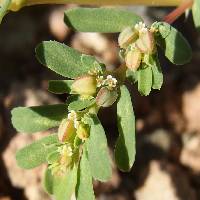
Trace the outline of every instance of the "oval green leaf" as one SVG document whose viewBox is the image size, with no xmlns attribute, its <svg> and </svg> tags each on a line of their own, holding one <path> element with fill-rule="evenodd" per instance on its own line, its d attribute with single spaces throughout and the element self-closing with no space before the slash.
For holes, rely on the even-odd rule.
<svg viewBox="0 0 200 200">
<path fill-rule="evenodd" d="M 95 103 L 95 99 L 94 98 L 92 99 L 83 99 L 83 100 L 79 98 L 77 100 L 73 101 L 70 103 L 69 102 L 68 110 L 80 111 L 91 106 Z"/>
<path fill-rule="evenodd" d="M 70 93 L 71 91 L 71 86 L 73 82 L 73 80 L 51 80 L 49 81 L 48 90 L 53 93 L 58 94 Z"/>
<path fill-rule="evenodd" d="M 100 122 L 97 116 L 93 115 L 91 116 L 93 121 L 93 122 L 90 129 L 90 135 L 87 141 L 88 158 L 90 166 L 91 171 L 93 178 L 102 181 L 106 181 L 110 179 L 112 175 L 112 172 L 111 163 L 108 151 L 107 141 L 103 127 Z"/>
<path fill-rule="evenodd" d="M 64 20 L 67 25 L 75 30 L 82 32 L 100 32 L 109 33 L 120 32 L 125 28 L 129 26 L 133 27 L 137 22 L 143 21 L 140 17 L 132 12 L 126 10 L 122 10 L 114 8 L 74 8 L 66 11 L 65 14 Z"/>
<path fill-rule="evenodd" d="M 83 150 L 83 152 L 79 166 L 78 171 L 78 175 L 76 189 L 76 196 L 77 200 L 95 200 L 94 191 L 93 192 L 92 176 L 90 170 L 90 168 L 87 156 L 86 147 Z"/>
<path fill-rule="evenodd" d="M 115 157 L 116 163 L 119 169 L 123 171 L 130 171 L 131 168 L 135 160 L 136 149 L 135 142 L 135 117 L 132 105 L 130 93 L 129 92 L 125 85 L 124 85 L 120 87 L 120 92 L 121 92 L 119 100 L 117 104 L 117 118 L 118 126 L 119 136 L 116 143 L 115 150 Z"/>
<path fill-rule="evenodd" d="M 82 54 L 76 50 L 58 42 L 54 41 L 44 41 L 37 46 L 35 52 L 36 50 L 36 56 L 39 62 L 44 65 L 51 69 L 53 71 L 65 77 L 71 78 L 75 78 L 84 74 L 96 66 L 97 61 L 96 60 L 93 56 Z"/>
<path fill-rule="evenodd" d="M 187 41 L 180 32 L 175 29 L 175 28 L 164 22 L 159 22 L 153 26 L 158 27 L 159 34 L 159 38 L 158 36 L 157 41 L 159 45 L 163 50 L 166 57 L 174 64 L 178 65 L 182 65 L 187 63 L 191 60 L 192 56 L 192 50 L 188 42 Z M 167 32 L 167 36 L 166 34 Z"/>
<path fill-rule="evenodd" d="M 153 89 L 157 89 L 160 90 L 161 86 L 162 88 L 163 80 L 163 75 L 162 71 L 158 57 L 157 53 L 152 55 L 146 55 L 144 61 L 147 66 L 151 67 L 152 71 L 152 87 Z"/>
<path fill-rule="evenodd" d="M 53 180 L 53 194 L 55 195 L 55 199 L 58 200 L 70 200 L 72 195 L 75 191 L 75 189 L 77 182 L 77 168 L 75 165 L 73 168 L 68 170 L 66 174 L 62 175 L 54 175 Z"/>
<path fill-rule="evenodd" d="M 45 191 L 49 194 L 53 194 L 53 176 L 50 169 L 48 167 L 45 171 L 42 182 L 43 187 Z"/>
<path fill-rule="evenodd" d="M 152 70 L 150 66 L 145 65 L 145 66 L 143 65 L 138 71 L 138 91 L 139 91 L 141 95 L 148 96 L 150 94 L 152 85 Z"/>
<path fill-rule="evenodd" d="M 61 120 L 67 116 L 67 105 L 65 104 L 58 104 L 54 105 L 37 106 L 31 107 L 19 107 L 15 108 L 11 111 L 12 117 L 12 122 L 13 126 L 18 130 L 16 131 L 27 133 L 33 133 L 35 132 L 47 130 L 51 128 L 56 127 L 59 125 Z"/>
<path fill-rule="evenodd" d="M 21 149 L 16 153 L 16 157 L 17 163 L 21 168 L 27 169 L 31 169 L 40 165 L 46 161 L 46 158 L 49 153 L 55 151 L 56 147 L 55 145 L 58 141 L 58 139 L 57 134 L 52 134 L 52 135 L 45 137 L 40 140 L 36 141 L 29 145 L 28 145 Z"/>
</svg>

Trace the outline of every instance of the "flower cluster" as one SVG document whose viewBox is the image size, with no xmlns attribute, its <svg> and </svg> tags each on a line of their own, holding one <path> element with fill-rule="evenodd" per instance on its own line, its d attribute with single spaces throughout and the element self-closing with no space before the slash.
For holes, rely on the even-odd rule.
<svg viewBox="0 0 200 200">
<path fill-rule="evenodd" d="M 136 24 L 134 28 L 129 27 L 124 30 L 119 36 L 118 42 L 121 49 L 123 53 L 122 57 L 125 59 L 126 66 L 133 71 L 136 71 L 141 65 L 145 56 L 146 55 L 150 55 L 154 53 L 155 51 L 155 44 L 153 31 L 147 27 L 146 26 L 143 22 L 138 22 L 140 23 Z"/>
<path fill-rule="evenodd" d="M 89 137 L 89 125 L 85 124 L 83 118 L 85 112 L 81 113 L 76 112 L 72 110 L 73 111 L 70 111 L 67 118 L 62 120 L 62 121 L 58 129 L 58 137 L 59 141 L 57 149 L 54 153 L 53 151 L 53 157 L 57 159 L 52 160 L 50 155 L 49 166 L 50 170 L 51 168 L 52 174 L 62 174 L 66 172 L 69 167 L 73 166 L 74 162 L 78 162 L 79 149 L 80 145 Z"/>
<path fill-rule="evenodd" d="M 116 100 L 118 96 L 117 85 L 118 87 L 118 82 L 116 78 L 109 74 L 107 72 L 103 73 L 97 69 L 94 69 L 86 74 L 79 77 L 74 80 L 71 86 L 71 93 L 79 96 L 81 101 L 88 100 L 95 100 L 92 105 L 80 111 L 76 111 L 72 110 L 68 113 L 67 118 L 62 120 L 58 129 L 58 137 L 59 141 L 57 150 L 54 153 L 57 159 L 49 161 L 49 167 L 53 174 L 61 174 L 66 172 L 69 167 L 73 166 L 74 162 L 78 162 L 82 144 L 86 141 L 89 136 L 90 127 L 85 120 L 85 116 L 92 112 L 95 108 L 106 107 L 111 106 Z"/>
</svg>

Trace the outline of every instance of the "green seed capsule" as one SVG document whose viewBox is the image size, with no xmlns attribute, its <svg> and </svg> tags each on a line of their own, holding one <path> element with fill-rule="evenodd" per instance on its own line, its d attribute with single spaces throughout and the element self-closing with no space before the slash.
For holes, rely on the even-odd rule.
<svg viewBox="0 0 200 200">
<path fill-rule="evenodd" d="M 142 53 L 137 49 L 135 49 L 130 51 L 126 54 L 125 61 L 126 65 L 130 70 L 135 71 L 138 69 L 141 63 L 142 57 Z"/>
<path fill-rule="evenodd" d="M 73 121 L 68 119 L 63 119 L 61 123 L 58 130 L 58 135 L 59 141 L 64 142 L 68 141 L 73 140 L 74 136 L 75 138 L 76 130 L 74 126 L 74 122 Z"/>
<path fill-rule="evenodd" d="M 115 90 L 109 90 L 108 88 L 104 87 L 100 89 L 97 95 L 96 99 L 96 103 L 98 106 L 107 107 L 111 106 L 117 99 L 118 95 L 116 88 Z"/>
<path fill-rule="evenodd" d="M 138 32 L 133 29 L 135 28 L 128 27 L 122 31 L 119 36 L 118 41 L 119 45 L 121 48 L 125 48 L 130 44 L 134 42 L 135 42 L 135 41 L 138 37 Z"/>
<path fill-rule="evenodd" d="M 152 33 L 148 30 L 145 32 L 140 33 L 139 38 L 140 39 L 137 39 L 136 43 L 136 47 L 143 53 L 149 53 L 149 54 L 153 53 L 155 43 L 153 33 Z"/>
<path fill-rule="evenodd" d="M 74 81 L 71 87 L 73 93 L 74 93 L 86 96 L 93 96 L 96 92 L 97 84 L 96 77 L 91 75 L 85 75 L 80 77 L 79 77 L 76 79 Z"/>
</svg>

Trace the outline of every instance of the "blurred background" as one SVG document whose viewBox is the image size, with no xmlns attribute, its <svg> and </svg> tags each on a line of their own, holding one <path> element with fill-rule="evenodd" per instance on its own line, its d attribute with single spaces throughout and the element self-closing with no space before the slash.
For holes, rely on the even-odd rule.
<svg viewBox="0 0 200 200">
<path fill-rule="evenodd" d="M 173 25 L 181 31 L 190 43 L 193 49 L 193 59 L 189 64 L 182 66 L 173 66 L 160 54 L 164 76 L 164 84 L 160 91 L 154 91 L 147 97 L 141 97 L 135 88 L 128 83 L 132 96 L 136 118 L 137 155 L 135 164 L 130 173 L 123 173 L 117 170 L 113 161 L 113 175 L 111 180 L 106 183 L 94 182 L 95 193 L 98 200 L 200 200 L 200 37 L 194 28 L 192 19 L 190 15 L 187 19 L 183 16 L 176 21 Z M 118 34 L 80 33 L 76 33 L 66 27 L 63 22 L 63 11 L 76 5 L 58 6 L 46 6 L 42 5 L 23 9 L 16 13 L 9 13 L 4 19 L 0 27 L 0 200 L 53 200 L 44 192 L 41 185 L 41 180 L 45 165 L 31 170 L 23 170 L 16 165 L 15 154 L 18 149 L 50 133 L 48 132 L 39 133 L 32 135 L 18 134 L 11 124 L 10 110 L 17 106 L 32 106 L 65 102 L 66 95 L 54 95 L 47 91 L 48 80 L 55 79 L 64 79 L 38 63 L 33 52 L 35 46 L 43 40 L 56 40 L 65 43 L 82 52 L 94 55 L 100 60 L 107 64 L 109 70 L 119 66 L 117 39 Z M 112 150 L 117 137 L 115 107 L 102 110 L 99 115 L 107 134 L 111 157 L 113 157 Z M 148 25 L 157 20 L 161 20 L 172 8 L 125 7 L 125 9 L 132 10 L 142 16 Z"/>
</svg>

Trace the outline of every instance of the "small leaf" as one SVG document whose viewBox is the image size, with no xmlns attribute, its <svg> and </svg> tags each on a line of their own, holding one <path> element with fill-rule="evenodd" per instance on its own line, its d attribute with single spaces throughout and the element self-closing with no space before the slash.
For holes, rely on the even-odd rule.
<svg viewBox="0 0 200 200">
<path fill-rule="evenodd" d="M 135 144 L 135 118 L 131 100 L 131 97 L 128 90 L 124 84 L 120 89 L 121 93 L 119 100 L 117 104 L 117 116 L 118 126 L 119 136 L 116 143 L 115 150 L 115 157 L 116 163 L 119 169 L 123 171 L 129 171 L 131 168 L 135 160 L 136 149 Z"/>
<path fill-rule="evenodd" d="M 66 174 L 62 175 L 54 175 L 53 182 L 53 194 L 55 195 L 55 199 L 58 200 L 70 200 L 72 195 L 75 191 L 75 189 L 77 181 L 77 167 L 75 166 L 74 165 L 73 169 L 69 169 Z"/>
<path fill-rule="evenodd" d="M 44 41 L 37 46 L 35 52 L 36 50 L 36 56 L 39 62 L 44 65 L 51 69 L 53 71 L 65 77 L 71 78 L 75 78 L 82 75 L 86 73 L 95 66 L 94 62 L 95 64 L 97 62 L 95 58 L 91 56 L 82 54 L 76 50 L 69 47 L 65 45 L 55 41 Z M 84 63 L 82 60 L 84 57 Z"/>
<path fill-rule="evenodd" d="M 81 100 L 83 99 L 78 99 L 74 101 L 71 102 L 68 107 L 69 110 L 79 111 L 89 107 L 93 105 L 95 103 L 95 99 L 93 98 L 91 99 L 85 99 Z"/>
<path fill-rule="evenodd" d="M 76 189 L 76 196 L 77 200 L 95 200 L 94 191 L 93 192 L 92 176 L 90 170 L 89 161 L 88 163 L 86 148 L 83 149 L 83 154 L 81 158 L 80 164 L 78 170 L 78 177 Z"/>
<path fill-rule="evenodd" d="M 11 111 L 12 115 L 12 123 L 15 128 L 20 132 L 31 133 L 47 130 L 51 128 L 56 127 L 59 125 L 61 120 L 67 116 L 67 105 L 65 104 L 57 104 L 55 105 L 36 106 L 32 107 L 19 107 L 15 108 Z"/>
<path fill-rule="evenodd" d="M 53 93 L 57 94 L 70 93 L 71 91 L 71 86 L 73 82 L 73 80 L 50 80 L 49 83 L 48 90 Z"/>
<path fill-rule="evenodd" d="M 194 0 L 193 6 L 192 9 L 194 23 L 197 29 L 200 31 L 200 0 Z"/>
<path fill-rule="evenodd" d="M 49 194 L 53 194 L 53 177 L 50 169 L 47 168 L 45 171 L 42 183 L 43 185 L 44 190 Z"/>
<path fill-rule="evenodd" d="M 101 181 L 106 181 L 111 178 L 112 174 L 111 162 L 109 156 L 107 144 L 107 141 L 104 130 L 97 116 L 93 115 L 92 117 L 93 123 L 91 126 L 90 133 L 90 135 L 87 141 L 88 157 L 89 162 L 93 178 L 94 178 Z"/>
<path fill-rule="evenodd" d="M 114 104 L 118 97 L 118 91 L 116 90 L 109 90 L 108 88 L 104 87 L 102 87 L 99 91 L 96 97 L 96 104 L 99 106 L 105 107 L 109 107 Z"/>
<path fill-rule="evenodd" d="M 120 32 L 127 27 L 130 26 L 134 27 L 135 24 L 143 20 L 138 16 L 132 12 L 126 11 L 128 10 L 123 10 L 112 8 L 74 8 L 66 11 L 65 14 L 64 20 L 67 25 L 68 26 L 80 32 L 104 32 L 109 33 Z"/>
<path fill-rule="evenodd" d="M 163 75 L 161 67 L 158 59 L 156 58 L 157 59 L 153 62 L 152 69 L 152 77 L 153 75 L 152 79 L 153 83 L 152 82 L 152 87 L 153 89 L 157 89 L 160 90 L 162 86 L 163 82 Z"/>
<path fill-rule="evenodd" d="M 16 153 L 16 157 L 17 163 L 21 168 L 30 169 L 38 166 L 45 162 L 46 160 L 47 155 L 51 152 L 55 151 L 56 147 L 55 145 L 58 141 L 57 134 L 54 134 L 43 138 L 42 139 L 32 143 L 33 144 L 28 145 L 25 147 L 21 149 Z"/>
<path fill-rule="evenodd" d="M 139 68 L 138 73 L 138 90 L 142 96 L 143 95 L 146 96 L 150 94 L 152 85 L 152 70 L 150 66 L 143 65 L 143 67 Z"/>
<path fill-rule="evenodd" d="M 146 55 L 144 58 L 143 62 L 150 67 L 151 67 L 152 71 L 152 88 L 154 89 L 158 89 L 159 91 L 163 83 L 163 75 L 159 60 L 158 59 L 158 55 L 156 54 L 152 54 L 154 55 Z"/>
<path fill-rule="evenodd" d="M 157 41 L 159 45 L 164 52 L 166 57 L 173 63 L 177 65 L 181 65 L 187 63 L 191 60 L 192 56 L 192 51 L 190 46 L 186 39 L 183 36 L 183 35 L 170 25 L 170 32 L 169 29 L 169 24 L 168 24 L 164 22 L 159 22 L 153 26 L 159 27 L 158 28 L 158 30 L 161 36 L 157 37 Z M 166 34 L 167 32 L 167 36 Z"/>
<path fill-rule="evenodd" d="M 57 162 L 60 157 L 60 153 L 58 151 L 54 151 L 50 153 L 49 153 L 46 158 L 47 162 L 49 163 L 47 164 L 52 164 L 56 162 L 56 160 Z"/>
</svg>

